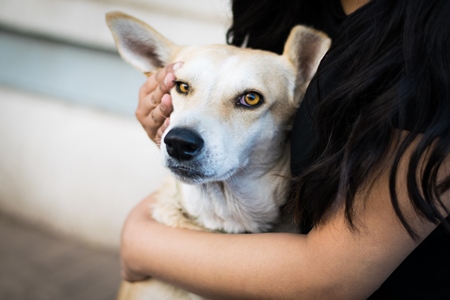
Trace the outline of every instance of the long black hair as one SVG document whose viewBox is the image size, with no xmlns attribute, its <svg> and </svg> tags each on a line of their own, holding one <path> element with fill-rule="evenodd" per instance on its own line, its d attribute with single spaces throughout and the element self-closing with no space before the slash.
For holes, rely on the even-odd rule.
<svg viewBox="0 0 450 300">
<path fill-rule="evenodd" d="M 307 0 L 285 1 L 261 0 L 257 1 L 245 0 L 232 0 L 232 4 L 233 22 L 227 33 L 227 42 L 232 45 L 241 46 L 246 41 L 247 47 L 266 50 L 281 54 L 286 40 L 292 28 L 297 24 L 310 25 L 314 24 L 317 30 L 321 30 L 320 13 L 320 8 L 321 2 L 329 0 Z"/>
<path fill-rule="evenodd" d="M 450 0 L 372 0 L 348 17 L 342 25 L 341 30 L 325 59 L 333 53 L 340 53 L 328 67 L 345 66 L 337 79 L 339 83 L 331 93 L 319 99 L 316 121 L 320 141 L 316 150 L 314 162 L 294 180 L 294 195 L 290 202 L 295 210 L 297 219 L 302 218 L 308 210 L 314 226 L 319 224 L 339 196 L 343 196 L 347 221 L 353 227 L 353 208 L 355 196 L 368 181 L 373 179 L 372 174 L 387 162 L 389 149 L 396 149 L 390 171 L 390 190 L 391 202 L 400 221 L 412 237 L 417 237 L 415 230 L 410 226 L 399 205 L 397 180 L 401 160 L 412 147 L 412 155 L 407 164 L 406 182 L 408 195 L 416 211 L 426 219 L 437 224 L 441 222 L 450 228 L 445 220 L 448 213 L 441 200 L 442 194 L 450 189 L 450 175 L 438 183 L 438 172 L 450 151 Z M 262 42 L 258 45 L 252 38 L 257 31 L 254 27 L 269 19 L 271 14 L 277 15 L 267 22 L 279 20 L 285 9 L 289 17 L 280 25 L 281 31 L 285 30 L 296 10 L 303 8 L 309 1 L 299 1 L 296 7 L 273 10 L 266 15 L 261 11 L 251 20 L 236 18 L 228 34 L 230 43 L 236 44 L 247 34 L 253 47 L 272 50 Z M 328 70 L 318 68 L 317 81 Z M 271 29 L 275 24 L 263 26 L 262 31 Z M 277 1 L 260 1 L 266 5 Z M 404 129 L 400 137 L 398 129 Z M 232 3 L 247 2 L 253 1 L 238 1 Z"/>
</svg>

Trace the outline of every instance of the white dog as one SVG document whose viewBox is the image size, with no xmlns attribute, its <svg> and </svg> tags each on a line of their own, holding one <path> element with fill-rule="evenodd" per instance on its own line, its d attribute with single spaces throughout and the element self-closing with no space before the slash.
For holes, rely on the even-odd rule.
<svg viewBox="0 0 450 300">
<path fill-rule="evenodd" d="M 175 72 L 176 86 L 171 92 L 174 110 L 170 118 L 170 125 L 162 136 L 161 150 L 163 163 L 174 176 L 160 190 L 151 214 L 155 219 L 170 226 L 229 233 L 256 232 L 268 231 L 279 221 L 280 207 L 284 204 L 288 188 L 285 177 L 289 175 L 289 156 L 288 136 L 293 116 L 321 59 L 329 47 L 330 41 L 325 35 L 312 29 L 301 26 L 294 27 L 289 36 L 283 54 L 279 55 L 265 51 L 239 48 L 227 45 L 213 45 L 194 47 L 180 47 L 169 41 L 143 22 L 119 12 L 107 13 L 107 23 L 112 32 L 119 52 L 126 61 L 146 74 L 176 61 L 184 61 L 183 67 Z M 199 299 L 199 297 L 152 279 L 138 283 L 124 283 L 119 294 L 119 299 Z"/>
</svg>

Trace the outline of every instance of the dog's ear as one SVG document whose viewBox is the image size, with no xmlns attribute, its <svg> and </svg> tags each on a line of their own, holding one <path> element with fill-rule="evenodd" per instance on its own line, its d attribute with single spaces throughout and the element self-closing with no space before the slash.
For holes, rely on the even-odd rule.
<svg viewBox="0 0 450 300">
<path fill-rule="evenodd" d="M 155 30 L 145 23 L 135 18 L 120 12 L 111 12 L 106 14 L 106 22 L 112 33 L 118 50 L 123 59 L 141 71 L 146 74 L 154 70 L 165 66 L 171 63 L 170 59 L 178 47 L 174 44 L 165 38 Z"/>
<path fill-rule="evenodd" d="M 297 89 L 302 96 L 303 94 L 316 71 L 321 60 L 329 48 L 332 41 L 322 32 L 304 26 L 298 25 L 292 29 L 285 45 L 283 54 L 297 69 Z"/>
</svg>

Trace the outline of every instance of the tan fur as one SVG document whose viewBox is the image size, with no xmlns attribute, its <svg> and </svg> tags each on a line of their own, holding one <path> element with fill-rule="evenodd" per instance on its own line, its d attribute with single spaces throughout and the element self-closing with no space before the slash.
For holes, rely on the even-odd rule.
<svg viewBox="0 0 450 300">
<path fill-rule="evenodd" d="M 295 111 L 321 59 L 330 45 L 330 40 L 320 32 L 301 26 L 293 28 L 282 55 L 258 50 L 244 49 L 226 45 L 213 45 L 194 47 L 179 47 L 167 40 L 148 25 L 127 15 L 115 12 L 107 15 L 107 23 L 112 31 L 119 51 L 124 59 L 146 74 L 175 61 L 184 61 L 183 67 L 175 72 L 176 79 L 189 85 L 189 93 L 180 95 L 175 89 L 171 91 L 174 110 L 171 116 L 171 122 L 162 139 L 174 128 L 187 128 L 196 132 L 204 141 L 202 152 L 192 160 L 180 161 L 168 154 L 166 145 L 161 143 L 162 163 L 173 172 L 174 177 L 169 178 L 159 190 L 153 207 L 148 209 L 156 220 L 170 226 L 200 230 L 217 231 L 230 233 L 267 231 L 280 222 L 279 207 L 285 203 L 287 188 L 284 176 L 289 176 L 289 150 L 287 138 Z M 152 279 L 137 283 L 123 283 L 118 298 L 122 300 L 151 299 L 198 299 L 202 298 Z M 248 108 L 238 104 L 240 97 L 250 91 L 263 95 L 263 103 L 256 107 Z"/>
</svg>

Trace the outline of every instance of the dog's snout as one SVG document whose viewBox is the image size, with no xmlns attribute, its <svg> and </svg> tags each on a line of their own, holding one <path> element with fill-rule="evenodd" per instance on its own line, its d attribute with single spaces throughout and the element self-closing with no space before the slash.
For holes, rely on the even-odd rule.
<svg viewBox="0 0 450 300">
<path fill-rule="evenodd" d="M 198 154 L 202 148 L 204 143 L 203 139 L 195 132 L 191 130 L 184 128 L 174 128 L 165 136 L 164 141 L 166 145 L 166 149 L 168 154 L 172 157 L 179 160 L 185 161 L 190 160 Z"/>
</svg>

